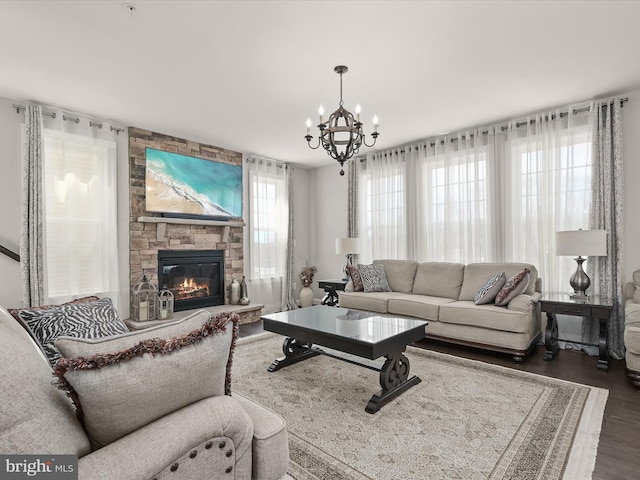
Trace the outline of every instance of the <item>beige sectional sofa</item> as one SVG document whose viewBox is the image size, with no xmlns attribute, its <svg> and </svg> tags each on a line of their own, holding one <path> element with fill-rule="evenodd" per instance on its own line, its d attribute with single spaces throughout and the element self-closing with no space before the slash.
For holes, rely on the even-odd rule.
<svg viewBox="0 0 640 480">
<path fill-rule="evenodd" d="M 420 263 L 406 260 L 377 260 L 372 263 L 383 265 L 386 277 L 392 292 L 359 292 L 351 291 L 339 292 L 339 303 L 341 307 L 419 318 L 429 321 L 426 331 L 426 338 L 442 340 L 512 354 L 515 361 L 520 361 L 536 344 L 541 336 L 541 315 L 539 301 L 541 294 L 541 280 L 534 265 L 523 263 L 474 263 L 466 265 L 457 263 L 433 262 Z M 484 305 L 476 305 L 473 298 L 490 277 L 504 271 L 507 279 L 526 268 L 530 270 L 530 282 L 524 293 L 516 296 L 505 306 L 496 306 L 492 303 Z"/>
</svg>

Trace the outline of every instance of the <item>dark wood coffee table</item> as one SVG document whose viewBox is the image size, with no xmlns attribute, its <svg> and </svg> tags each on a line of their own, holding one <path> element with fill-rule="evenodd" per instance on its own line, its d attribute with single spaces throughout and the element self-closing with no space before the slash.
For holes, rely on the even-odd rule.
<svg viewBox="0 0 640 480">
<path fill-rule="evenodd" d="M 410 362 L 403 353 L 407 345 L 424 338 L 427 322 L 415 319 L 389 316 L 368 312 L 321 305 L 261 316 L 265 330 L 286 336 L 283 345 L 284 356 L 273 361 L 267 370 L 272 372 L 314 356 L 322 354 L 380 372 L 380 384 L 382 389 L 372 396 L 364 410 L 369 413 L 375 413 L 383 406 L 414 385 L 420 383 L 421 379 L 415 375 L 410 377 Z M 374 360 L 384 356 L 386 360 L 381 369 L 330 353 L 312 345 L 315 344 L 366 359 Z"/>
</svg>

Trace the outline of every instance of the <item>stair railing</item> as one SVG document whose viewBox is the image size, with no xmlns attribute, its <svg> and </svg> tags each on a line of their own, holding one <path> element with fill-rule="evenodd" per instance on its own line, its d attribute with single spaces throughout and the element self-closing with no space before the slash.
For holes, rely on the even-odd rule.
<svg viewBox="0 0 640 480">
<path fill-rule="evenodd" d="M 0 246 L 0 253 L 4 254 L 5 255 L 18 262 L 20 262 L 20 255 L 12 251 L 1 245 Z"/>
</svg>

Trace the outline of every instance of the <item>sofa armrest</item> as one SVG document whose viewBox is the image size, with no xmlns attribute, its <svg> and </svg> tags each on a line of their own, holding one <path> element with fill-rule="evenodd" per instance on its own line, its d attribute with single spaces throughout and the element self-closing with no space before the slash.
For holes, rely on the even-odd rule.
<svg viewBox="0 0 640 480">
<path fill-rule="evenodd" d="M 540 293 L 535 291 L 532 295 L 522 294 L 516 296 L 508 303 L 507 308 L 511 310 L 521 311 L 527 313 L 531 312 L 532 308 L 532 305 L 536 304 L 540 298 Z"/>
<path fill-rule="evenodd" d="M 177 464 L 183 479 L 213 478 L 251 479 L 253 426 L 251 420 L 238 401 L 228 396 L 206 398 L 159 419 L 80 459 L 78 468 L 79 480 L 148 480 Z M 233 474 L 224 473 L 231 466 Z"/>
</svg>

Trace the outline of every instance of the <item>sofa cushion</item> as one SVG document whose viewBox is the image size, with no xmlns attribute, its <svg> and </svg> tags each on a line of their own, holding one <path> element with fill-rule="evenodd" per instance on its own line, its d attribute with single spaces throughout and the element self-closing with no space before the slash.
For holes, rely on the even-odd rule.
<svg viewBox="0 0 640 480">
<path fill-rule="evenodd" d="M 424 295 L 403 294 L 399 296 L 388 299 L 388 312 L 394 314 L 414 317 L 431 321 L 438 321 L 439 309 L 441 305 L 455 301 L 454 299 L 439 297 L 435 297 Z"/>
<path fill-rule="evenodd" d="M 493 305 L 477 305 L 472 301 L 457 301 L 441 305 L 439 313 L 439 322 L 480 327 L 487 329 L 519 333 L 530 333 L 531 328 L 530 315 L 524 312 L 517 310 L 511 310 Z"/>
<path fill-rule="evenodd" d="M 358 268 L 364 287 L 364 292 L 390 292 L 391 288 L 388 283 L 383 266 L 378 264 L 368 265 L 358 264 Z"/>
<path fill-rule="evenodd" d="M 458 299 L 463 280 L 465 264 L 442 262 L 426 262 L 418 265 L 413 288 L 412 293 L 422 295 L 427 295 L 437 297 L 442 297 L 454 299 Z"/>
<path fill-rule="evenodd" d="M 33 341 L 18 323 L 4 308 L 0 307 L 0 363 L 4 366 L 0 370 L 0 385 L 2 385 L 2 395 L 0 399 L 0 452 L 7 454 L 72 454 L 83 456 L 89 452 L 89 441 L 74 413 L 71 403 L 64 394 L 51 385 L 52 375 L 51 368 L 42 356 Z"/>
<path fill-rule="evenodd" d="M 501 263 L 473 263 L 469 264 L 464 267 L 464 278 L 458 300 L 464 300 L 473 301 L 477 292 L 487 279 L 498 272 L 504 271 L 507 279 L 526 268 L 530 270 L 530 281 L 528 286 L 524 293 L 530 295 L 536 291 L 536 287 L 538 276 L 538 271 L 534 265 L 523 263 L 519 263 L 503 262 Z"/>
<path fill-rule="evenodd" d="M 507 280 L 503 287 L 496 296 L 495 301 L 495 306 L 506 306 L 511 300 L 525 291 L 529 284 L 530 280 L 530 271 L 525 268 L 524 270 L 516 274 Z"/>
<path fill-rule="evenodd" d="M 337 292 L 339 296 L 339 306 L 343 308 L 347 308 L 382 313 L 388 313 L 388 302 L 390 298 L 403 295 L 398 292 L 375 292 L 371 293 L 361 292 Z"/>
<path fill-rule="evenodd" d="M 357 265 L 347 265 L 347 274 L 352 281 L 353 291 L 360 292 L 364 291 L 364 287 L 361 276 L 358 269 Z"/>
<path fill-rule="evenodd" d="M 205 398 L 230 393 L 230 371 L 233 349 L 237 335 L 237 315 L 221 314 L 214 319 L 203 309 L 183 319 L 164 325 L 113 337 L 100 339 L 58 338 L 56 345 L 64 356 L 55 367 L 59 387 L 67 392 L 76 405 L 79 418 L 83 421 L 94 448 L 102 447 L 155 420 L 184 406 Z M 138 387 L 144 383 L 144 390 Z"/>
<path fill-rule="evenodd" d="M 125 333 L 129 331 L 126 325 L 119 317 L 110 298 L 85 297 L 65 304 L 12 310 L 12 313 L 31 333 L 43 350 L 52 366 L 58 361 L 60 355 L 54 343 L 57 338 L 62 335 L 83 338 L 98 338 Z"/>
<path fill-rule="evenodd" d="M 407 293 L 411 293 L 412 291 L 418 263 L 414 261 L 406 260 L 374 260 L 373 265 L 382 265 L 391 290 L 395 292 Z"/>
<path fill-rule="evenodd" d="M 474 299 L 474 303 L 478 305 L 485 304 L 492 302 L 505 284 L 506 282 L 506 276 L 504 272 L 500 272 L 488 279 L 486 283 L 478 290 Z"/>
</svg>

